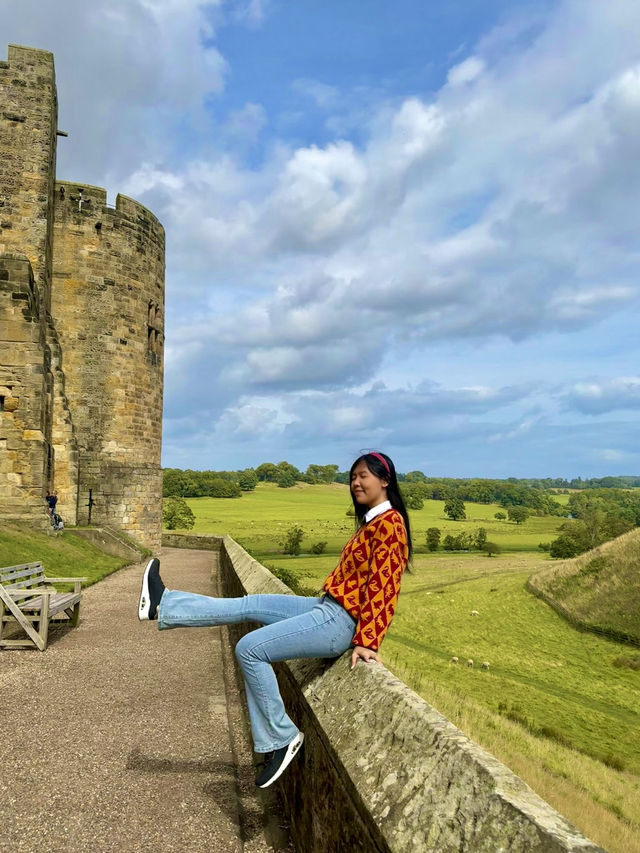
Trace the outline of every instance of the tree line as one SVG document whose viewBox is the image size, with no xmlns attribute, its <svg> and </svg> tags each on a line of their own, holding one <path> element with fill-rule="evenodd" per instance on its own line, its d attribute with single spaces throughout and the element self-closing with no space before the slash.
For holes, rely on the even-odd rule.
<svg viewBox="0 0 640 853">
<path fill-rule="evenodd" d="M 398 480 L 409 508 L 420 509 L 424 500 L 454 500 L 488 504 L 497 503 L 506 508 L 513 506 L 525 506 L 534 514 L 567 515 L 566 509 L 555 500 L 552 493 L 570 482 L 560 478 L 540 480 L 508 478 L 504 480 L 482 479 L 431 478 L 419 471 L 398 474 Z M 245 492 L 252 491 L 259 482 L 272 482 L 283 488 L 290 488 L 300 482 L 311 484 L 325 484 L 334 482 L 349 484 L 349 471 L 340 471 L 336 464 L 321 465 L 312 463 L 303 471 L 286 461 L 277 463 L 265 462 L 256 467 L 233 471 L 225 470 L 220 471 L 167 468 L 163 471 L 163 496 L 238 498 Z M 603 478 L 609 480 L 634 478 Z M 591 488 L 584 485 L 587 481 L 580 481 L 584 488 Z M 614 488 L 608 483 L 604 488 Z"/>
<path fill-rule="evenodd" d="M 640 490 L 630 490 L 603 488 L 573 493 L 570 498 L 567 507 L 569 519 L 560 526 L 560 535 L 547 546 L 541 545 L 543 550 L 548 550 L 552 557 L 569 559 L 623 534 L 640 525 Z"/>
</svg>

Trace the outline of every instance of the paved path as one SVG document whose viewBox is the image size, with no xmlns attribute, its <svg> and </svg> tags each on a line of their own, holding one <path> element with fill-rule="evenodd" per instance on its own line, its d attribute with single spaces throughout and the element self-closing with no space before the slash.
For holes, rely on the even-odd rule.
<svg viewBox="0 0 640 853">
<path fill-rule="evenodd" d="M 262 833 L 264 807 L 253 785 L 252 758 L 240 709 L 224 628 L 184 629 L 158 632 L 154 624 L 138 622 L 136 610 L 142 569 L 132 566 L 85 590 L 78 629 L 53 629 L 48 650 L 0 651 L 0 850 L 7 853 L 70 853 L 150 850 L 183 853 L 256 853 L 271 850 Z M 163 576 L 170 587 L 212 594 L 213 553 L 165 548 L 162 557 Z"/>
</svg>

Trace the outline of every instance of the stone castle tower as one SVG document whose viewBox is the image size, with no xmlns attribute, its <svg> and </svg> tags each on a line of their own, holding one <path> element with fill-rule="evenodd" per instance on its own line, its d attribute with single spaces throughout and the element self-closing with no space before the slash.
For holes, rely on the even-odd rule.
<svg viewBox="0 0 640 853">
<path fill-rule="evenodd" d="M 92 497 L 92 524 L 116 527 L 153 550 L 160 544 L 162 486 L 161 453 L 164 329 L 164 229 L 152 213 L 135 201 L 118 194 L 115 207 L 107 205 L 105 189 L 56 180 L 57 102 L 53 54 L 10 44 L 7 62 L 0 62 L 0 518 L 30 520 L 38 524 L 46 519 L 44 497 L 48 489 L 58 491 L 58 511 L 67 524 L 87 524 L 90 489 Z"/>
</svg>

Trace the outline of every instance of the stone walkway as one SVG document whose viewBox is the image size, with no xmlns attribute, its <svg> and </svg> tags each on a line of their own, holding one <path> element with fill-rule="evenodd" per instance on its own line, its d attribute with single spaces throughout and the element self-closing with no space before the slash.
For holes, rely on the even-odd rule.
<svg viewBox="0 0 640 853">
<path fill-rule="evenodd" d="M 252 755 L 241 710 L 225 628 L 180 629 L 159 633 L 153 624 L 139 622 L 136 614 L 141 574 L 140 566 L 121 570 L 85 591 L 78 629 L 53 628 L 48 650 L 0 651 L 0 850 L 7 853 L 68 853 L 157 850 L 161 853 L 215 853 L 260 853 L 283 848 L 281 844 L 269 846 L 262 829 L 268 811 L 274 823 L 273 805 L 260 799 L 253 783 Z M 212 594 L 212 552 L 165 549 L 162 555 L 162 574 L 168 586 Z"/>
</svg>

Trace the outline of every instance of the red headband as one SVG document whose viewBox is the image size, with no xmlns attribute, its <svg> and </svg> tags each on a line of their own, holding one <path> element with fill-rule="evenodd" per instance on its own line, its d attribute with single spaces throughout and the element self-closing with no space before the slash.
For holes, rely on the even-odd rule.
<svg viewBox="0 0 640 853">
<path fill-rule="evenodd" d="M 380 453 L 376 452 L 370 452 L 368 455 L 376 457 L 383 465 L 387 471 L 390 476 L 391 474 L 390 467 L 387 461 Z"/>
</svg>

